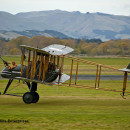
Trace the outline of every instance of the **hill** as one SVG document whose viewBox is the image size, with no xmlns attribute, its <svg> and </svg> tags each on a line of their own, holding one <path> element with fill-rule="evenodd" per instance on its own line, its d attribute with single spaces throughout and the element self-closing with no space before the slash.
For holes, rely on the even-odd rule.
<svg viewBox="0 0 130 130">
<path fill-rule="evenodd" d="M 10 14 L 6 12 L 0 12 L 0 19 L 1 17 L 0 26 L 0 30 L 12 31 L 13 30 L 17 31 L 34 30 L 42 31 L 45 30 L 54 30 L 65 34 L 71 37 L 76 38 L 85 38 L 90 39 L 95 38 L 99 38 L 103 40 L 115 39 L 119 39 L 130 38 L 130 17 L 128 16 L 122 16 L 114 15 L 99 13 L 100 12 L 94 13 L 88 13 L 90 12 L 85 13 L 81 13 L 77 11 L 71 12 L 64 11 L 58 10 L 51 10 L 49 11 L 35 11 L 31 12 L 19 13 L 15 15 Z"/>
<path fill-rule="evenodd" d="M 25 36 L 29 37 L 40 36 L 55 37 L 57 37 L 61 39 L 66 39 L 71 38 L 66 35 L 57 31 L 52 30 L 48 30 L 40 31 L 32 30 L 18 31 L 5 31 L 1 30 L 0 33 L 0 38 L 8 39 L 12 40 L 10 39 L 17 38 L 19 36 Z"/>
</svg>

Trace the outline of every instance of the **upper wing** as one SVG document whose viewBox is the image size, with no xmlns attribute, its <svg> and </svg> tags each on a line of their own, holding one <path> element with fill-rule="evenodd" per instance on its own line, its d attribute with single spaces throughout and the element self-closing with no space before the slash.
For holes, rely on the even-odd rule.
<svg viewBox="0 0 130 130">
<path fill-rule="evenodd" d="M 22 48 L 28 49 L 26 50 L 36 51 L 40 53 L 49 54 L 47 55 L 51 54 L 46 51 L 36 48 L 29 46 L 24 45 L 20 45 L 21 49 Z"/>
<path fill-rule="evenodd" d="M 73 49 L 67 46 L 63 45 L 60 45 L 54 44 L 49 46 L 48 46 L 42 49 L 40 49 L 28 46 L 24 45 L 20 45 L 21 48 L 24 48 L 28 50 L 34 51 L 34 50 L 41 53 L 47 54 L 50 55 L 48 54 L 55 55 L 65 55 L 73 51 Z"/>
<path fill-rule="evenodd" d="M 48 46 L 42 49 L 41 50 L 45 51 L 51 54 L 52 55 L 65 55 L 73 51 L 73 49 L 67 46 L 64 45 L 60 45 L 54 44 L 49 46 Z"/>
</svg>

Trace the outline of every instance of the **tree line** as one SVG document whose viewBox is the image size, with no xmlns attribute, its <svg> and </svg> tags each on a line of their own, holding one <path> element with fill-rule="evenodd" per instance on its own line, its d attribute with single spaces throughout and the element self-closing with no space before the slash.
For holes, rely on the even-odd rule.
<svg viewBox="0 0 130 130">
<path fill-rule="evenodd" d="M 84 39 L 62 39 L 49 37 L 41 36 L 35 36 L 31 38 L 25 37 L 26 36 L 22 36 L 18 37 L 9 41 L 4 40 L 0 39 L 0 55 L 20 55 L 21 53 L 21 51 L 19 45 L 26 45 L 38 48 L 43 48 L 49 45 L 54 44 L 60 44 L 69 46 L 73 48 L 74 50 L 73 54 L 77 54 L 75 55 L 82 54 L 87 54 L 88 56 L 103 55 L 120 55 L 124 56 L 126 55 L 130 55 L 130 39 L 115 40 L 111 40 L 104 42 L 103 42 L 99 39 L 92 39 L 88 40 Z"/>
</svg>

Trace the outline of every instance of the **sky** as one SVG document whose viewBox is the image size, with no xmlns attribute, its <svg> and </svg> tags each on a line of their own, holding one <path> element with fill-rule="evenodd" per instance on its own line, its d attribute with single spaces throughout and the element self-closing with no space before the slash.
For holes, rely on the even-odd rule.
<svg viewBox="0 0 130 130">
<path fill-rule="evenodd" d="M 130 0 L 0 0 L 0 11 L 5 11 L 14 14 L 21 12 L 39 11 L 49 10 L 53 10 L 58 9 L 68 11 L 79 11 L 82 13 L 90 12 L 91 13 L 99 12 L 104 13 L 117 15 L 121 15 L 130 16 Z"/>
</svg>

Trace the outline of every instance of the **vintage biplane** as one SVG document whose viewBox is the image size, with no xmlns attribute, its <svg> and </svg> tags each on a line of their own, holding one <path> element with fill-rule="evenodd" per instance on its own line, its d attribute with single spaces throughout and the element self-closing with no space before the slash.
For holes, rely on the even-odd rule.
<svg viewBox="0 0 130 130">
<path fill-rule="evenodd" d="M 64 57 L 63 56 L 60 63 L 60 58 L 61 54 L 62 56 L 67 54 L 73 51 L 73 49 L 69 47 L 63 45 L 59 45 L 53 44 L 55 45 L 51 45 L 42 49 L 34 48 L 29 46 L 23 45 L 20 46 L 22 51 L 21 62 L 22 63 L 13 69 L 9 69 L 8 66 L 8 62 L 1 58 L 3 61 L 5 66 L 6 67 L 2 70 L 1 75 L 3 78 L 8 78 L 9 80 L 8 84 L 7 85 L 3 94 L 6 94 L 7 91 L 13 80 L 13 79 L 24 80 L 26 83 L 29 89 L 29 92 L 26 92 L 23 96 L 23 101 L 26 103 L 35 103 L 39 100 L 39 96 L 37 92 L 37 83 L 40 83 L 49 85 L 60 84 L 64 82 L 70 78 L 70 76 L 62 73 L 63 65 L 64 61 Z M 25 59 L 28 61 L 27 65 L 24 64 Z"/>
<path fill-rule="evenodd" d="M 101 72 L 103 68 L 111 69 L 113 71 L 122 71 L 124 72 L 123 85 L 122 91 L 118 91 L 116 92 L 121 92 L 121 94 L 123 98 L 125 93 L 126 88 L 128 73 L 130 73 L 130 65 L 127 66 L 127 68 L 121 69 L 119 69 L 105 65 L 99 64 L 94 62 L 81 59 L 77 58 L 67 55 L 69 53 L 73 51 L 73 49 L 67 46 L 54 44 L 49 46 L 42 49 L 32 47 L 24 45 L 20 45 L 22 53 L 21 58 L 21 64 L 16 67 L 12 69 L 7 68 L 9 67 L 8 62 L 1 58 L 3 60 L 5 67 L 1 72 L 1 76 L 4 78 L 8 78 L 9 80 L 3 94 L 7 94 L 6 93 L 11 84 L 14 79 L 21 80 L 23 80 L 27 85 L 29 89 L 29 92 L 24 93 L 23 97 L 23 101 L 28 104 L 38 102 L 39 98 L 39 96 L 37 92 L 37 83 L 39 83 L 49 85 L 56 85 L 67 84 L 70 86 L 74 86 L 79 88 L 84 87 L 82 88 L 99 89 L 109 91 L 116 91 L 116 90 L 100 88 L 99 86 L 100 84 Z M 93 87 L 84 86 L 80 85 L 77 84 L 77 80 L 79 67 L 79 63 L 86 63 L 90 65 L 94 65 L 96 70 L 95 77 L 95 82 Z M 70 60 L 71 61 L 70 74 L 71 75 L 63 74 L 64 57 Z M 72 82 L 72 78 L 74 62 L 76 62 L 75 75 L 74 85 Z M 63 83 L 68 80 L 70 81 L 67 83 Z"/>
</svg>

